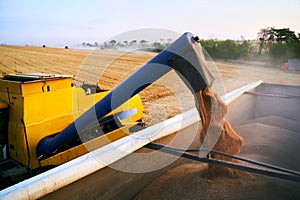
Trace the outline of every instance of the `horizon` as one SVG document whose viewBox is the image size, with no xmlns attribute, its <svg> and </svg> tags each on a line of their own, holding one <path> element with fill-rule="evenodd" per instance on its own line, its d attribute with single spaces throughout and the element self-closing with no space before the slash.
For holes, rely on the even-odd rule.
<svg viewBox="0 0 300 200">
<path fill-rule="evenodd" d="M 217 1 L 212 1 L 204 0 L 198 1 L 194 0 L 186 2 L 169 0 L 161 2 L 156 0 L 149 2 L 141 2 L 136 0 L 124 1 L 119 0 L 107 1 L 88 0 L 83 3 L 78 0 L 74 0 L 60 1 L 56 0 L 50 1 L 44 1 L 30 0 L 25 2 L 21 1 L 8 1 L 0 0 L 0 24 L 2 28 L 0 35 L 0 44 L 12 45 L 47 46 L 75 46 L 87 42 L 92 43 L 97 42 L 100 44 L 118 35 L 138 29 L 158 29 L 172 31 L 181 34 L 185 32 L 191 32 L 203 39 L 216 39 L 223 40 L 227 39 L 236 40 L 241 40 L 243 36 L 244 40 L 253 40 L 257 39 L 257 34 L 261 29 L 269 27 L 282 28 L 289 28 L 297 34 L 300 32 L 300 23 L 297 21 L 300 17 L 299 9 L 300 5 L 300 0 L 272 1 L 262 1 L 254 0 L 250 2 L 243 2 L 231 0 Z"/>
</svg>

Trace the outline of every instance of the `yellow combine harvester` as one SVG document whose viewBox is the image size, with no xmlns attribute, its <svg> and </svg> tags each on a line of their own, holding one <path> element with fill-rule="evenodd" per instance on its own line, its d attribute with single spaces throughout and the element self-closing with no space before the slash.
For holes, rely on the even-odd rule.
<svg viewBox="0 0 300 200">
<path fill-rule="evenodd" d="M 109 91 L 102 91 L 97 88 L 90 85 L 83 85 L 83 87 L 76 87 L 72 86 L 72 80 L 71 76 L 43 74 L 17 74 L 13 75 L 6 75 L 0 82 L 0 128 L 2 152 L 2 158 L 4 161 L 0 162 L 1 174 L 1 181 L 12 184 L 30 176 L 30 173 L 38 173 L 50 167 L 59 165 L 84 154 L 91 150 L 127 135 L 131 129 L 139 125 L 142 118 L 142 102 L 137 94 L 109 114 L 99 119 L 99 123 L 102 130 L 94 126 L 89 126 L 84 137 L 73 137 L 56 151 L 54 155 L 38 160 L 36 152 L 36 148 L 38 144 L 42 139 L 53 135 L 62 131 L 67 125 L 71 124 L 74 120 L 106 95 Z M 131 110 L 129 117 L 122 114 Z M 86 95 L 92 92 L 93 94 Z"/>
</svg>

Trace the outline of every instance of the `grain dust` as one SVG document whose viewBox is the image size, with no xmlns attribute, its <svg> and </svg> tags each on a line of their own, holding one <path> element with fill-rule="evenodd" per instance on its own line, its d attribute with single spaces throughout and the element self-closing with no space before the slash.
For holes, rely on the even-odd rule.
<svg viewBox="0 0 300 200">
<path fill-rule="evenodd" d="M 217 136 L 220 133 L 219 137 L 216 143 L 213 147 L 213 150 L 219 151 L 233 155 L 239 154 L 242 145 L 244 141 L 242 137 L 237 134 L 233 129 L 230 124 L 225 118 L 228 111 L 227 107 L 218 94 L 217 94 L 212 90 L 212 86 L 210 86 L 205 89 L 198 92 L 195 96 L 199 105 L 196 106 L 200 114 L 201 121 L 198 123 L 202 123 L 202 127 L 204 127 L 200 130 L 200 143 L 202 144 L 206 135 L 208 134 L 213 134 Z M 227 168 L 211 165 L 209 165 L 208 172 L 210 176 L 224 175 L 229 176 L 237 176 L 237 171 Z M 233 159 L 218 155 L 210 153 L 210 157 L 227 161 L 234 162 L 238 162 Z"/>
</svg>

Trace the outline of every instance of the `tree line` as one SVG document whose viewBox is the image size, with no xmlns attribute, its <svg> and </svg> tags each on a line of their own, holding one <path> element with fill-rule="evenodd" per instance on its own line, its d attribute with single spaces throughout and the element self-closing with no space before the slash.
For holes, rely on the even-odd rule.
<svg viewBox="0 0 300 200">
<path fill-rule="evenodd" d="M 126 40 L 122 41 L 118 41 L 114 39 L 107 41 L 102 44 L 96 43 L 98 42 L 93 43 L 83 42 L 81 45 L 85 47 L 98 47 L 102 49 L 121 49 L 119 50 L 126 49 L 138 49 L 144 51 L 159 52 L 166 48 L 166 47 L 172 43 L 172 39 L 168 38 L 170 39 L 160 39 L 160 41 L 150 42 L 146 40 L 139 40 L 141 41 L 135 40 L 128 41 Z"/>
<path fill-rule="evenodd" d="M 215 40 L 212 39 L 208 40 L 201 40 L 200 42 L 201 44 L 203 49 L 207 51 L 210 56 L 215 59 L 233 59 L 246 58 L 252 53 L 254 48 L 253 47 L 251 41 L 247 40 L 241 41 L 237 41 L 226 39 L 228 40 Z"/>
<path fill-rule="evenodd" d="M 300 58 L 300 33 L 296 34 L 288 28 L 282 28 L 278 29 L 274 27 L 268 27 L 260 30 L 257 34 L 257 40 L 245 40 L 242 36 L 242 40 L 237 41 L 228 39 L 226 40 L 219 40 L 215 39 L 201 40 L 200 42 L 204 50 L 206 50 L 210 56 L 214 59 L 232 59 L 230 60 L 239 59 L 256 58 L 262 55 L 265 56 L 269 56 L 273 61 L 278 62 L 285 62 L 289 59 L 296 58 Z M 170 44 L 172 43 L 172 39 L 161 39 L 155 42 L 151 42 L 144 40 L 118 41 L 113 39 L 102 44 L 98 44 L 96 41 L 94 44 L 86 43 L 82 43 L 82 46 L 91 47 L 99 47 L 102 49 L 116 49 L 129 48 L 155 52 L 160 52 Z"/>
<path fill-rule="evenodd" d="M 287 59 L 300 58 L 300 33 L 296 34 L 288 28 L 284 28 L 278 29 L 274 27 L 269 27 L 260 30 L 257 34 L 258 39 L 253 41 L 247 40 L 238 41 L 230 40 L 202 40 L 201 42 L 202 46 L 209 54 L 212 58 L 219 59 L 233 59 L 246 58 L 263 55 L 268 56 L 275 62 L 286 62 Z"/>
<path fill-rule="evenodd" d="M 259 50 L 259 54 L 263 54 L 263 51 L 265 54 L 269 54 L 271 58 L 272 58 L 276 61 L 283 61 L 288 59 L 299 58 L 300 58 L 300 32 L 296 35 L 294 31 L 292 31 L 288 28 L 277 29 L 274 27 L 268 27 L 264 29 L 261 29 L 259 33 L 258 34 L 258 38 L 260 42 Z"/>
</svg>

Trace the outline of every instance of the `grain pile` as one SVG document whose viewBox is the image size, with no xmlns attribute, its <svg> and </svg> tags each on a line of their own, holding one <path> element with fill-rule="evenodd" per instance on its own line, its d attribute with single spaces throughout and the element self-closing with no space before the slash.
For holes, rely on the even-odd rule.
<svg viewBox="0 0 300 200">
<path fill-rule="evenodd" d="M 208 137 L 213 137 L 213 140 L 216 140 L 216 137 L 219 137 L 216 143 L 213 147 L 213 150 L 224 152 L 233 155 L 239 154 L 241 147 L 243 143 L 243 138 L 236 133 L 232 128 L 229 122 L 225 118 L 228 111 L 227 107 L 221 99 L 219 95 L 212 90 L 212 86 L 210 86 L 205 89 L 200 91 L 195 95 L 198 103 L 197 108 L 200 114 L 201 120 L 199 123 L 201 123 L 203 128 L 200 130 L 200 141 L 202 145 L 205 142 L 208 142 L 203 139 L 209 134 Z M 232 176 L 236 175 L 236 171 L 226 168 L 217 166 L 209 165 L 208 173 L 212 176 L 219 175 L 227 175 Z M 218 155 L 211 154 L 210 156 L 213 158 L 234 162 L 233 159 Z"/>
</svg>

